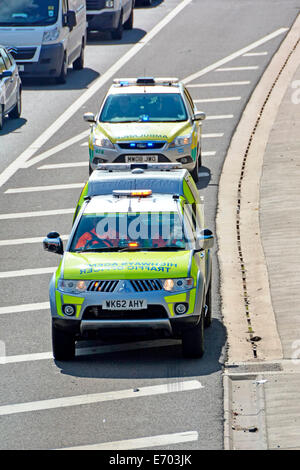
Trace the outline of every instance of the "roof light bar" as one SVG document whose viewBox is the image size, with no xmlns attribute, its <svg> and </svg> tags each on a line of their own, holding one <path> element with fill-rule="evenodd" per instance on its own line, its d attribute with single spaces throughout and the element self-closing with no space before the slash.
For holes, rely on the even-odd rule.
<svg viewBox="0 0 300 470">
<path fill-rule="evenodd" d="M 175 77 L 160 77 L 156 78 L 152 77 L 140 77 L 136 78 L 117 78 L 113 80 L 114 85 L 125 86 L 139 86 L 137 85 L 144 86 L 158 85 L 169 86 L 174 85 L 179 83 L 179 79 Z"/>
<path fill-rule="evenodd" d="M 112 171 L 131 171 L 137 168 L 140 168 L 145 170 L 154 171 L 169 171 L 173 170 L 182 169 L 183 167 L 181 163 L 112 163 L 110 164 L 98 164 L 97 170 L 114 172 Z"/>
<path fill-rule="evenodd" d="M 152 190 L 147 190 L 113 190 L 113 195 L 116 197 L 148 197 L 152 195 Z"/>
</svg>

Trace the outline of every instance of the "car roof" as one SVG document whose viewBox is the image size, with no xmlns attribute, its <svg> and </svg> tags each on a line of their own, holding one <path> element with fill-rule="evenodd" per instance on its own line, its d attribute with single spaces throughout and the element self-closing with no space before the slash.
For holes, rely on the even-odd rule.
<svg viewBox="0 0 300 470">
<path fill-rule="evenodd" d="M 88 185 L 88 196 L 92 197 L 100 194 L 105 195 L 112 194 L 112 190 L 124 189 L 122 190 L 139 189 L 151 189 L 154 194 L 183 194 L 183 181 L 189 177 L 189 172 L 185 169 L 176 169 L 171 171 L 162 171 L 146 170 L 138 173 L 134 170 L 123 171 L 95 170 L 90 177 Z"/>
<path fill-rule="evenodd" d="M 157 194 L 143 198 L 135 197 L 117 197 L 111 194 L 112 195 L 102 195 L 94 196 L 88 203 L 84 209 L 83 213 L 86 214 L 109 213 L 116 213 L 123 212 L 121 213 L 152 212 L 178 212 L 178 204 L 176 198 L 175 200 L 171 194 Z"/>
</svg>

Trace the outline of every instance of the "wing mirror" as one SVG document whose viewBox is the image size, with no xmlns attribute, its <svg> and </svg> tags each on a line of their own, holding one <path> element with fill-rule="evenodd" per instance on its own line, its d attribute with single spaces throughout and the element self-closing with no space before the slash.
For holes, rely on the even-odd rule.
<svg viewBox="0 0 300 470">
<path fill-rule="evenodd" d="M 43 241 L 43 245 L 44 249 L 45 250 L 49 252 L 58 254 L 62 255 L 64 252 L 63 243 L 60 237 L 59 233 L 53 231 L 52 233 L 51 231 Z"/>
<path fill-rule="evenodd" d="M 196 247 L 196 251 L 208 250 L 209 249 L 213 248 L 214 244 L 214 236 L 211 230 L 207 229 L 202 229 L 197 236 Z"/>
<path fill-rule="evenodd" d="M 70 31 L 77 25 L 76 12 L 71 10 L 69 10 L 64 16 L 64 18 L 63 25 L 69 27 Z"/>
<path fill-rule="evenodd" d="M 96 123 L 96 119 L 94 114 L 89 112 L 87 113 L 85 113 L 83 117 L 84 121 L 92 123 Z"/>
<path fill-rule="evenodd" d="M 206 119 L 206 113 L 202 112 L 196 112 L 194 115 L 194 119 L 192 120 L 197 121 L 202 121 Z"/>
</svg>

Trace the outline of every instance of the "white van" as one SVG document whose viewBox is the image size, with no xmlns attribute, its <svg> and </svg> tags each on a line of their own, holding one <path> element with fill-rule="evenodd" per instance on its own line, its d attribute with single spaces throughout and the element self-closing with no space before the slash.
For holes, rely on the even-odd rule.
<svg viewBox="0 0 300 470">
<path fill-rule="evenodd" d="M 86 43 L 87 26 L 86 17 L 86 0 L 10 0 L 0 2 L 0 43 L 10 50 L 18 65 L 21 76 L 26 77 L 53 77 L 60 83 L 66 83 L 68 65 L 73 64 L 74 69 L 79 70 L 84 67 L 84 51 Z"/>
<path fill-rule="evenodd" d="M 113 39 L 121 39 L 123 34 L 123 29 L 133 29 L 133 21 L 135 0 L 86 0 L 87 11 L 88 31 L 99 31 L 103 32 L 110 31 Z"/>
</svg>

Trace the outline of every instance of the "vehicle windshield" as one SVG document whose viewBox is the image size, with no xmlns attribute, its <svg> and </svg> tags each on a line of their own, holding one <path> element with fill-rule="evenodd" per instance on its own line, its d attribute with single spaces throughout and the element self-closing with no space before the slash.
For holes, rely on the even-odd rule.
<svg viewBox="0 0 300 470">
<path fill-rule="evenodd" d="M 79 223 L 71 243 L 69 251 L 74 252 L 99 251 L 122 251 L 141 250 L 145 251 L 152 250 L 182 250 L 189 249 L 189 240 L 192 235 L 183 226 L 183 222 L 178 213 L 172 212 L 146 212 L 144 213 L 121 213 L 89 214 L 83 215 Z"/>
<path fill-rule="evenodd" d="M 182 98 L 180 94 L 166 93 L 162 94 L 148 93 L 140 94 L 120 94 L 108 96 L 100 116 L 100 122 L 122 123 L 123 122 L 170 122 L 185 121 L 188 119 L 186 109 Z"/>
<path fill-rule="evenodd" d="M 59 0 L 1 0 L 0 5 L 0 25 L 17 26 L 50 25 L 56 23 L 58 16 Z"/>
</svg>

